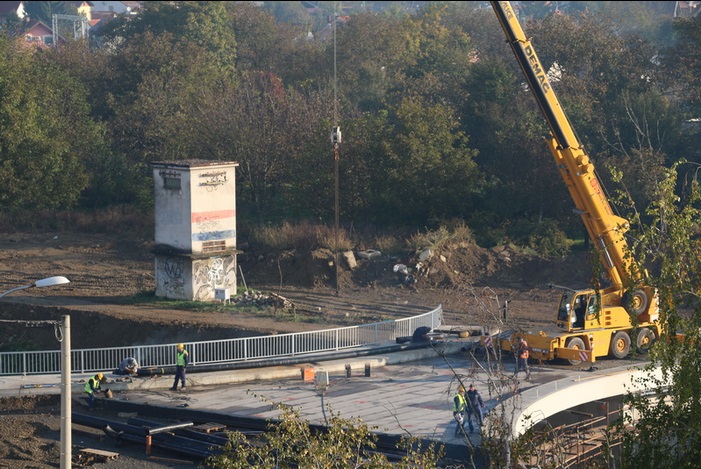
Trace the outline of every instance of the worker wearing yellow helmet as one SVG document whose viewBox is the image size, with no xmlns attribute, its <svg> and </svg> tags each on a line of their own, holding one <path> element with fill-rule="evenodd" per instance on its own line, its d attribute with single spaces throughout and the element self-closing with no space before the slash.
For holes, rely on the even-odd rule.
<svg viewBox="0 0 701 469">
<path fill-rule="evenodd" d="M 187 350 L 185 350 L 183 343 L 178 343 L 176 349 L 177 349 L 176 362 L 176 370 L 175 377 L 173 385 L 170 389 L 172 391 L 177 391 L 178 382 L 182 383 L 181 390 L 185 392 L 186 386 L 186 369 L 189 362 L 189 358 Z"/>
<path fill-rule="evenodd" d="M 95 392 L 104 392 L 101 388 L 101 383 L 105 381 L 104 375 L 102 373 L 98 373 L 92 377 L 88 379 L 84 387 L 84 391 L 88 396 L 88 410 L 95 410 L 96 405 L 95 400 Z"/>
</svg>

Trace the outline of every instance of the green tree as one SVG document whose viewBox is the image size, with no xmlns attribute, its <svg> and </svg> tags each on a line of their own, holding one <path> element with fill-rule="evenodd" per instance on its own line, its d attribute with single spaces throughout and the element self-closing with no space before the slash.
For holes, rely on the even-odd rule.
<svg viewBox="0 0 701 469">
<path fill-rule="evenodd" d="M 697 467 L 701 458 L 701 446 L 698 439 L 701 434 L 701 403 L 698 398 L 701 391 L 701 357 L 698 344 L 701 339 L 701 257 L 701 242 L 699 222 L 701 218 L 701 194 L 698 181 L 695 177 L 683 182 L 679 177 L 681 162 L 667 170 L 659 183 L 654 200 L 646 211 L 653 221 L 650 225 L 639 225 L 635 253 L 649 265 L 656 266 L 653 283 L 659 290 L 661 320 L 664 327 L 664 334 L 655 344 L 650 354 L 649 377 L 641 379 L 637 386 L 652 389 L 649 393 L 627 395 L 626 402 L 636 411 L 636 420 L 629 414 L 614 427 L 623 441 L 622 459 L 627 467 Z M 652 372 L 658 368 L 662 374 L 658 377 Z M 677 334 L 682 334 L 684 340 L 678 340 Z"/>
<path fill-rule="evenodd" d="M 484 208 L 501 214 L 499 223 L 505 220 L 524 218 L 536 221 L 549 218 L 579 223 L 571 214 L 572 201 L 542 137 L 548 134 L 547 126 L 530 93 L 521 92 L 522 83 L 515 70 L 501 59 L 485 59 L 476 64 L 469 81 L 470 99 L 463 107 L 462 126 L 480 151 L 476 159 L 483 171 L 490 176 L 489 190 L 485 195 Z"/>
<path fill-rule="evenodd" d="M 323 174 L 320 168 L 313 164 L 314 155 L 328 147 L 328 131 L 319 130 L 320 121 L 329 118 L 330 110 L 326 104 L 328 96 L 315 91 L 300 91 L 284 87 L 280 78 L 271 73 L 254 71 L 242 74 L 237 84 L 203 94 L 199 112 L 192 112 L 194 133 L 190 141 L 199 145 L 198 154 L 207 159 L 237 161 L 240 165 L 237 173 L 240 211 L 252 217 L 276 218 L 296 213 L 317 213 L 323 200 L 318 194 L 325 186 L 318 185 L 316 178 Z M 311 176 L 304 181 L 300 174 Z"/>
<path fill-rule="evenodd" d="M 309 30 L 313 21 L 312 19 L 305 9 L 301 2 L 275 1 L 266 2 L 265 9 L 271 13 L 276 19 L 278 22 L 282 22 L 305 25 L 307 30 Z"/>
<path fill-rule="evenodd" d="M 343 142 L 340 146 L 339 156 L 340 174 L 340 203 L 341 223 L 361 220 L 382 226 L 390 217 L 382 201 L 388 186 L 385 177 L 386 151 L 384 147 L 386 136 L 391 134 L 392 128 L 389 124 L 389 112 L 381 111 L 377 113 L 365 113 L 344 122 L 343 133 Z M 323 156 L 330 175 L 332 169 L 331 148 L 329 147 Z M 329 184 L 334 183 L 329 179 Z"/>
<path fill-rule="evenodd" d="M 671 101 L 673 109 L 680 118 L 680 133 L 671 137 L 667 153 L 671 155 L 683 155 L 687 160 L 701 163 L 701 151 L 698 142 L 701 137 L 701 79 L 699 71 L 701 67 L 701 16 L 697 15 L 692 18 L 676 18 L 674 25 L 673 44 L 661 54 L 663 84 L 666 97 Z"/>
<path fill-rule="evenodd" d="M 429 5 L 418 14 L 407 19 L 408 29 L 413 33 L 411 38 L 417 45 L 414 51 L 414 61 L 405 71 L 408 78 L 406 85 L 408 90 L 419 93 L 432 102 L 457 105 L 465 99 L 464 90 L 464 82 L 470 71 L 474 51 L 470 36 L 460 29 L 455 28 L 449 29 L 444 22 L 449 10 L 445 4 L 437 3 Z M 406 92 L 400 88 L 401 93 Z"/>
<path fill-rule="evenodd" d="M 230 25 L 237 40 L 237 69 L 242 72 L 250 70 L 271 71 L 280 76 L 284 76 L 286 57 L 295 54 L 295 49 L 300 42 L 306 31 L 294 25 L 287 23 L 276 22 L 275 17 L 265 10 L 250 2 L 225 2 L 230 21 Z M 306 51 L 306 47 L 300 49 Z"/>
<path fill-rule="evenodd" d="M 561 14 L 528 23 L 524 29 L 533 37 L 534 46 L 541 61 L 550 74 L 551 82 L 579 138 L 605 179 L 607 164 L 616 165 L 621 155 L 630 155 L 642 146 L 663 149 L 673 121 L 663 97 L 654 91 L 655 77 L 650 59 L 655 51 L 649 44 L 635 37 L 622 37 L 606 18 L 589 14 L 575 17 Z M 523 93 L 521 74 L 511 52 L 503 45 L 503 55 L 510 58 L 511 64 L 503 66 L 503 59 L 491 55 L 495 50 L 483 49 L 490 54 L 481 54 L 468 84 L 470 98 L 462 108 L 462 121 L 467 132 L 481 151 L 477 160 L 485 171 L 496 178 L 494 189 L 487 197 L 490 209 L 517 218 L 536 220 L 551 218 L 565 224 L 570 235 L 581 235 L 581 224 L 571 213 L 572 204 L 542 139 L 549 131 L 530 92 Z M 632 191 L 642 195 L 647 189 L 642 184 L 645 180 L 626 180 Z M 640 128 L 649 140 L 642 141 Z M 640 157 L 651 153 L 638 151 Z"/>
<path fill-rule="evenodd" d="M 665 85 L 671 96 L 676 101 L 681 101 L 686 117 L 692 118 L 701 116 L 701 79 L 699 72 L 701 68 L 701 52 L 698 47 L 701 42 L 701 16 L 698 15 L 692 18 L 678 18 L 674 24 L 674 44 L 667 49 L 662 57 L 662 64 L 665 71 Z"/>
<path fill-rule="evenodd" d="M 474 161 L 477 152 L 467 147 L 468 139 L 458 128 L 458 124 L 450 108 L 446 106 L 426 104 L 421 98 L 407 97 L 393 110 L 391 121 L 394 128 L 391 137 L 383 142 L 385 163 L 377 168 L 384 185 L 380 210 L 397 221 L 415 223 L 433 219 L 437 220 L 464 215 L 472 209 L 474 201 L 484 188 L 484 178 Z"/>
<path fill-rule="evenodd" d="M 443 448 L 433 444 L 423 447 L 417 439 L 403 438 L 397 446 L 406 452 L 400 461 L 389 461 L 384 454 L 372 451 L 376 448 L 376 437 L 372 434 L 373 428 L 355 418 L 346 419 L 331 411 L 326 430 L 320 431 L 313 429 L 307 420 L 302 419 L 298 410 L 281 404 L 274 404 L 280 411 L 279 422 L 270 422 L 267 431 L 256 442 L 239 432 L 229 433 L 229 441 L 223 454 L 210 457 L 206 462 L 209 467 L 223 469 L 276 467 L 282 469 L 302 467 L 309 468 L 341 468 L 364 467 L 377 469 L 386 468 L 436 468 L 438 461 L 443 455 Z"/>
<path fill-rule="evenodd" d="M 112 91 L 109 86 L 112 81 L 113 71 L 110 67 L 110 57 L 106 50 L 91 50 L 87 41 L 71 41 L 61 46 L 48 49 L 35 58 L 39 61 L 59 67 L 62 71 L 83 84 L 86 89 L 85 96 L 87 102 L 91 105 L 90 112 L 93 121 L 98 122 L 102 136 L 90 142 L 95 144 L 95 149 L 85 154 L 82 162 L 89 177 L 88 185 L 81 195 L 80 205 L 87 208 L 103 207 L 115 204 L 135 204 L 142 206 L 150 201 L 150 187 L 146 187 L 145 175 L 122 154 L 113 150 L 113 143 L 107 136 L 112 126 L 110 120 L 114 115 Z"/>
<path fill-rule="evenodd" d="M 191 1 L 171 2 L 152 1 L 144 3 L 138 16 L 121 16 L 110 22 L 100 34 L 104 40 L 116 45 L 128 44 L 132 38 L 143 35 L 148 32 L 157 37 L 168 32 L 171 40 L 179 42 L 191 42 L 200 47 L 202 51 L 223 70 L 233 71 L 236 58 L 236 41 L 232 31 L 227 23 L 228 15 L 223 1 Z"/>
<path fill-rule="evenodd" d="M 223 72 L 202 53 L 202 48 L 191 42 L 177 42 L 168 32 L 157 36 L 147 33 L 142 36 L 135 38 L 111 61 L 113 94 L 107 96 L 115 116 L 110 121 L 116 152 L 128 155 L 135 164 L 143 164 L 170 159 L 208 158 L 200 150 L 197 134 L 198 116 L 206 113 L 212 103 L 202 100 L 214 92 L 220 92 L 231 83 L 230 76 Z"/>
<path fill-rule="evenodd" d="M 388 91 L 404 83 L 408 66 L 415 64 L 417 48 L 416 37 L 412 37 L 410 23 L 404 18 L 385 15 L 362 14 L 353 15 L 347 24 L 337 27 L 337 42 L 335 51 L 332 43 L 328 43 L 325 69 L 328 77 L 332 76 L 334 52 L 337 57 L 338 86 L 349 103 L 351 108 L 357 108 L 361 111 L 376 112 L 384 107 Z"/>
<path fill-rule="evenodd" d="M 0 37 L 0 175 L 4 183 L 0 191 L 0 201 L 5 208 L 27 208 L 38 209 L 73 208 L 88 182 L 84 161 L 104 149 L 103 130 L 90 119 L 90 109 L 85 100 L 85 92 L 80 83 L 52 65 L 34 60 L 34 55 L 15 41 Z"/>
<path fill-rule="evenodd" d="M 37 21 L 41 21 L 50 27 L 52 24 L 52 18 L 53 14 L 75 14 L 75 8 L 73 8 L 73 13 L 70 13 L 65 4 L 70 2 L 52 1 L 24 1 L 24 7 L 26 12 L 32 22 Z"/>
</svg>

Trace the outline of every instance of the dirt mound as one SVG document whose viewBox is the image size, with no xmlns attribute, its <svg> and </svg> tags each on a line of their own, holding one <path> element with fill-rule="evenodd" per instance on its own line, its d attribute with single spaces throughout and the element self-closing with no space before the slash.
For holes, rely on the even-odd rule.
<svg viewBox="0 0 701 469">
<path fill-rule="evenodd" d="M 523 253 L 507 246 L 485 249 L 473 243 L 446 244 L 437 249 L 428 249 L 403 258 L 385 255 L 378 251 L 365 256 L 357 252 L 339 254 L 338 282 L 344 288 L 393 287 L 401 285 L 417 289 L 427 288 L 431 289 L 438 288 L 452 289 L 467 285 L 518 288 L 532 288 L 550 283 L 581 284 L 586 283 L 591 271 L 588 256 L 576 255 L 568 260 L 544 258 Z M 271 285 L 278 284 L 303 288 L 334 288 L 336 280 L 336 256 L 330 249 L 318 249 L 311 251 L 293 250 L 273 252 L 259 252 L 252 249 L 240 255 L 239 262 L 247 281 L 252 285 L 258 284 Z"/>
<path fill-rule="evenodd" d="M 362 257 L 358 252 L 339 254 L 339 283 L 345 287 L 388 287 L 405 283 L 401 273 L 394 266 L 401 265 L 406 266 L 406 274 L 413 277 L 415 287 L 453 287 L 460 284 L 473 283 L 482 277 L 496 273 L 502 268 L 508 268 L 508 263 L 496 253 L 473 244 L 463 243 L 456 245 L 448 245 L 438 250 L 427 250 L 421 253 L 403 258 L 385 255 L 375 250 L 373 256 Z M 336 255 L 329 249 L 320 248 L 312 251 L 293 250 L 273 252 L 258 252 L 254 249 L 239 255 L 239 262 L 244 272 L 244 277 L 253 284 L 273 284 L 278 283 L 297 286 L 304 288 L 334 287 L 336 279 Z"/>
</svg>

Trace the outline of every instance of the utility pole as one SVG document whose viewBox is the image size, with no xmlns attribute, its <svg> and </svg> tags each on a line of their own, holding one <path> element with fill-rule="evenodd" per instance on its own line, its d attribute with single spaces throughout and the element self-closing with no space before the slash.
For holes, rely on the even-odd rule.
<svg viewBox="0 0 701 469">
<path fill-rule="evenodd" d="M 334 87 L 333 118 L 333 126 L 331 136 L 331 141 L 333 149 L 334 167 L 335 194 L 334 201 L 335 223 L 334 229 L 335 243 L 335 275 L 336 295 L 338 296 L 340 292 L 339 277 L 339 265 L 340 261 L 339 250 L 339 158 L 339 145 L 342 140 L 342 135 L 340 127 L 338 124 L 337 95 L 337 61 L 336 44 L 337 2 L 334 2 L 334 9 L 333 30 L 334 46 L 334 56 L 333 65 Z"/>
<path fill-rule="evenodd" d="M 339 250 L 339 182 L 339 145 L 342 139 L 342 134 L 339 126 L 333 127 L 331 138 L 333 149 L 334 167 L 335 191 L 334 203 L 335 221 L 334 225 L 335 243 L 335 274 L 336 294 L 340 294 L 339 275 L 339 263 L 340 259 Z"/>
<path fill-rule="evenodd" d="M 58 328 L 60 332 L 57 336 L 61 342 L 61 413 L 60 442 L 60 469 L 71 469 L 72 465 L 72 431 L 71 384 L 70 380 L 71 372 L 70 316 L 64 315 L 60 324 L 50 321 Z M 17 291 L 33 288 L 40 288 L 60 285 L 70 283 L 66 277 L 60 276 L 55 276 L 38 280 L 31 284 L 19 286 L 4 292 L 0 293 L 0 298 Z"/>
<path fill-rule="evenodd" d="M 62 362 L 61 371 L 61 415 L 60 438 L 61 439 L 60 464 L 60 469 L 70 469 L 72 466 L 72 417 L 71 374 L 71 342 L 70 319 L 69 315 L 62 316 L 61 331 L 61 358 Z"/>
</svg>

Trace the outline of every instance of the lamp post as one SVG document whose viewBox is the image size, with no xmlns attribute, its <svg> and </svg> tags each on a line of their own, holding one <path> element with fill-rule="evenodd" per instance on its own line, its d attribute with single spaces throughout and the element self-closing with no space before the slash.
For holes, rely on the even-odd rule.
<svg viewBox="0 0 701 469">
<path fill-rule="evenodd" d="M 60 276 L 51 277 L 35 281 L 33 284 L 16 287 L 5 292 L 0 294 L 0 298 L 5 296 L 16 291 L 27 289 L 34 287 L 38 287 L 38 288 L 58 285 L 65 284 L 70 282 L 66 277 Z"/>
<path fill-rule="evenodd" d="M 60 431 L 61 445 L 61 452 L 60 469 L 71 469 L 72 455 L 71 415 L 72 411 L 71 406 L 71 395 L 70 378 L 71 372 L 70 349 L 70 316 L 63 315 L 61 325 L 62 330 L 61 347 L 61 357 L 62 361 L 61 372 L 61 427 Z M 40 288 L 66 284 L 70 282 L 66 277 L 60 276 L 55 276 L 35 281 L 33 284 L 16 287 L 0 294 L 0 298 L 16 291 L 23 290 L 35 287 Z"/>
<path fill-rule="evenodd" d="M 332 132 L 331 139 L 333 147 L 334 169 L 335 191 L 334 206 L 335 226 L 334 224 L 335 241 L 335 245 L 334 249 L 335 253 L 335 266 L 336 294 L 338 295 L 340 291 L 339 282 L 339 145 L 342 140 L 342 133 L 339 126 L 334 126 Z"/>
</svg>

